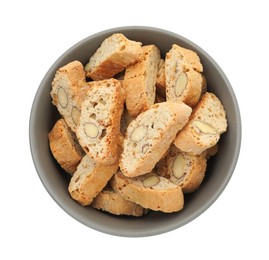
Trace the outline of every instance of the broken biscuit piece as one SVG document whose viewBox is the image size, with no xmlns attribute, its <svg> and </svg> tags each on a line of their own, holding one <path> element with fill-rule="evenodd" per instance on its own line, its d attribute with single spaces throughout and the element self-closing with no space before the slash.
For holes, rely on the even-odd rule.
<svg viewBox="0 0 269 260">
<path fill-rule="evenodd" d="M 131 201 L 140 205 L 144 208 L 150 209 L 156 211 L 160 211 L 168 213 L 180 211 L 184 205 L 184 198 L 182 190 L 178 185 L 174 184 L 167 179 L 163 177 L 157 175 L 153 173 L 149 173 L 139 177 L 131 178 L 124 176 L 121 172 L 117 172 L 112 178 L 110 183 L 113 189 L 125 199 Z"/>
</svg>

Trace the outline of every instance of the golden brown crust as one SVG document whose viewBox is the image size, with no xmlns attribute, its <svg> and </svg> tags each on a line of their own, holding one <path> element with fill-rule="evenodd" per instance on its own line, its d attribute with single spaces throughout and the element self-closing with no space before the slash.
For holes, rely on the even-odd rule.
<svg viewBox="0 0 269 260">
<path fill-rule="evenodd" d="M 120 150 L 119 149 L 121 145 L 120 130 L 120 121 L 123 110 L 125 95 L 125 91 L 121 86 L 120 82 L 114 79 L 107 80 L 90 82 L 91 87 L 87 94 L 87 98 L 83 101 L 79 126 L 76 133 L 79 141 L 82 147 L 89 156 L 99 163 L 107 165 L 112 164 L 118 160 Z M 99 128 L 99 134 L 94 138 L 89 138 L 85 132 L 85 126 L 89 123 L 93 123 Z M 93 118 L 90 117 L 92 113 Z"/>
<path fill-rule="evenodd" d="M 207 161 L 204 155 L 194 155 L 187 153 L 182 152 L 178 150 L 175 146 L 172 146 L 169 153 L 165 159 L 165 164 L 167 164 L 163 166 L 164 171 L 161 174 L 161 176 L 167 177 L 170 181 L 177 185 L 179 185 L 182 189 L 183 193 L 189 193 L 195 191 L 199 187 L 202 182 L 204 178 L 207 164 Z M 177 156 L 181 156 L 183 159 L 184 169 L 183 167 L 184 174 L 180 179 L 175 176 L 174 170 L 176 170 L 174 167 Z"/>
<path fill-rule="evenodd" d="M 181 101 L 192 107 L 196 105 L 200 98 L 201 94 L 205 89 L 205 78 L 201 75 L 202 67 L 198 55 L 194 52 L 190 50 L 185 49 L 179 46 L 174 44 L 171 50 L 166 54 L 165 65 L 166 92 L 166 99 L 169 101 Z M 184 76 L 184 83 L 179 88 L 178 82 L 179 78 Z"/>
<path fill-rule="evenodd" d="M 192 124 L 187 124 L 185 128 L 184 127 L 176 137 L 174 141 L 175 146 L 179 148 L 180 150 L 193 154 L 198 155 L 202 153 L 207 149 L 215 145 L 218 141 L 221 135 L 217 134 L 213 135 L 209 135 L 204 142 L 201 142 L 200 138 L 200 134 L 190 125 Z"/>
<path fill-rule="evenodd" d="M 154 45 L 142 46 L 143 54 L 140 60 L 134 65 L 130 66 L 126 69 L 123 84 L 127 94 L 126 99 L 126 106 L 131 116 L 136 116 L 143 111 L 147 110 L 150 106 L 154 104 L 155 99 L 156 83 L 158 69 L 158 65 L 160 60 L 160 52 L 158 48 Z"/>
<path fill-rule="evenodd" d="M 113 35 L 104 40 L 104 41 L 95 53 L 90 59 L 89 63 L 85 67 L 86 72 L 86 76 L 91 78 L 94 80 L 99 80 L 108 79 L 114 76 L 118 73 L 122 71 L 127 67 L 139 60 L 142 53 L 141 43 L 129 40 L 122 34 L 113 34 Z M 110 53 L 106 53 L 109 49 L 113 49 Z"/>
<path fill-rule="evenodd" d="M 78 144 L 75 136 L 72 132 L 68 127 L 64 120 L 65 119 L 59 119 L 56 123 L 52 129 L 49 134 L 49 143 L 51 151 L 54 157 L 62 168 L 67 172 L 72 175 L 75 171 L 83 156 L 84 156 L 84 152 Z"/>
<path fill-rule="evenodd" d="M 203 156 L 199 156 L 193 157 L 194 163 L 194 165 L 190 174 L 185 177 L 183 181 L 182 188 L 183 192 L 185 193 L 189 193 L 193 192 L 197 189 L 198 189 L 202 182 L 205 176 L 206 168 L 206 160 Z"/>
<path fill-rule="evenodd" d="M 85 206 L 89 205 L 92 201 L 97 195 L 107 184 L 110 179 L 117 170 L 118 168 L 118 161 L 112 165 L 102 165 L 96 163 L 86 155 L 85 155 L 79 165 L 76 171 L 71 179 L 68 189 L 71 197 L 82 205 Z"/>
<path fill-rule="evenodd" d="M 123 81 L 123 85 L 127 91 L 126 105 L 128 110 L 129 114 L 134 117 L 136 116 L 145 110 L 147 110 L 149 106 L 147 96 L 145 91 L 144 78 L 141 76 L 133 78 L 129 78 L 127 81 L 126 79 Z M 126 86 L 131 86 L 129 87 Z"/>
<path fill-rule="evenodd" d="M 67 85 L 68 83 L 73 92 L 74 91 L 78 90 L 82 84 L 86 82 L 85 77 L 85 73 L 83 67 L 83 66 L 78 60 L 71 62 L 64 66 L 58 69 L 53 80 L 52 85 L 51 98 L 52 96 L 52 103 L 56 106 L 58 106 L 58 100 L 57 93 L 56 89 L 60 83 L 59 81 L 64 80 L 68 80 Z"/>
<path fill-rule="evenodd" d="M 146 188 L 142 185 L 143 180 L 150 176 L 155 174 L 151 173 L 135 178 L 129 178 L 125 177 L 122 173 L 118 172 L 113 177 L 110 182 L 113 189 L 117 192 L 124 198 L 128 200 L 132 201 L 140 205 L 145 208 L 151 209 L 156 211 L 160 211 L 168 213 L 178 211 L 182 209 L 184 205 L 184 199 L 182 191 L 180 187 L 170 182 L 166 178 L 160 177 L 160 181 L 156 186 Z"/>
<path fill-rule="evenodd" d="M 91 207 L 108 212 L 115 215 L 129 215 L 138 217 L 143 215 L 144 213 L 144 208 L 137 204 L 133 202 L 127 200 L 122 197 L 122 196 L 110 189 L 105 188 L 97 195 L 91 204 Z"/>
<path fill-rule="evenodd" d="M 202 78 L 202 85 L 201 96 L 206 93 L 207 89 L 207 82 L 205 76 L 201 74 Z"/>
<path fill-rule="evenodd" d="M 186 87 L 185 91 L 183 91 L 182 96 L 178 99 L 181 101 L 187 104 L 192 107 L 193 107 L 196 105 L 200 98 L 201 97 L 202 89 L 204 85 L 204 79 L 201 74 L 197 72 L 194 70 L 190 70 L 186 72 L 187 78 L 188 76 L 188 83 Z"/>
<path fill-rule="evenodd" d="M 196 71 L 199 72 L 203 72 L 203 67 L 200 61 L 200 59 L 196 52 L 193 51 L 189 49 L 184 48 L 175 44 L 173 44 L 172 47 L 176 49 L 180 54 L 182 56 L 182 60 L 190 67 Z"/>
<path fill-rule="evenodd" d="M 114 54 L 106 60 L 102 62 L 102 64 L 92 72 L 87 72 L 86 75 L 88 77 L 92 78 L 92 79 L 97 81 L 98 80 L 108 79 L 114 76 L 119 72 L 125 69 L 127 65 L 125 64 L 129 64 L 129 62 L 124 60 L 120 55 L 116 54 Z M 118 65 L 116 66 L 115 67 L 115 62 Z"/>
<path fill-rule="evenodd" d="M 75 107 L 79 112 L 80 106 L 79 102 L 76 98 L 79 93 L 83 92 L 82 96 L 85 94 L 84 89 L 87 89 L 87 85 L 84 71 L 83 66 L 80 61 L 73 61 L 62 67 L 58 69 L 53 80 L 52 84 L 52 88 L 51 92 L 52 102 L 57 108 L 59 112 L 63 117 L 70 128 L 75 133 L 77 125 L 72 116 L 72 111 Z M 66 103 L 63 107 L 60 102 L 58 96 L 60 89 L 66 98 Z"/>
<path fill-rule="evenodd" d="M 213 146 L 217 143 L 219 139 L 221 134 L 226 131 L 227 127 L 227 123 L 226 114 L 224 109 L 219 99 L 212 93 L 206 92 L 196 106 L 193 111 L 189 121 L 185 126 L 178 134 L 174 141 L 175 146 L 179 149 L 184 152 L 188 152 L 197 155 L 203 153 L 207 149 Z M 214 129 L 216 133 L 210 134 L 203 133 L 200 129 L 195 126 L 194 122 L 198 120 L 205 123 Z"/>
</svg>

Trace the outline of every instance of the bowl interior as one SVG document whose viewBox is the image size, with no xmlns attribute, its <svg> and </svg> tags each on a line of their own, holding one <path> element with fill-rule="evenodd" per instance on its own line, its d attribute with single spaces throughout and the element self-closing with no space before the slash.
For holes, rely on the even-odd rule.
<svg viewBox="0 0 269 260">
<path fill-rule="evenodd" d="M 107 30 L 89 37 L 76 44 L 63 54 L 51 67 L 43 79 L 39 87 L 34 100 L 31 113 L 29 130 L 31 150 L 33 159 L 36 169 L 43 184 L 54 200 L 69 214 L 77 220 L 90 227 L 105 233 L 123 236 L 146 236 L 160 234 L 177 228 L 193 220 L 206 210 L 219 196 L 224 189 L 233 173 L 239 154 L 241 138 L 241 127 L 239 110 L 235 96 L 231 86 L 225 75 L 213 59 L 203 50 L 195 44 L 188 40 L 174 33 L 155 28 L 147 27 L 124 27 Z M 105 38 L 116 32 L 122 32 L 127 38 L 142 42 L 144 45 L 149 44 L 155 44 L 160 48 L 163 58 L 174 43 L 193 50 L 197 52 L 200 58 L 204 68 L 204 74 L 207 80 L 208 86 L 208 91 L 216 94 L 222 102 L 226 110 L 228 121 L 228 131 L 222 135 L 219 144 L 219 151 L 217 155 L 208 161 L 208 166 L 205 179 L 199 189 L 192 194 L 185 196 L 185 205 L 183 210 L 177 213 L 167 214 L 156 212 L 152 212 L 140 218 L 119 216 L 115 216 L 87 207 L 83 207 L 71 199 L 67 189 L 70 178 L 58 165 L 50 153 L 48 142 L 48 134 L 54 124 L 59 117 L 58 111 L 51 103 L 50 90 L 51 92 L 51 83 L 57 69 L 62 66 L 74 60 L 78 60 L 85 64 L 87 63 L 89 58 L 100 45 Z"/>
</svg>

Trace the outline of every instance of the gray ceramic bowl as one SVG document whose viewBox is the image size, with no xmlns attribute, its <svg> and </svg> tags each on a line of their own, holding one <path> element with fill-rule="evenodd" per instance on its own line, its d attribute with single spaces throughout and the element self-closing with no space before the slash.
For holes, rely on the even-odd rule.
<svg viewBox="0 0 269 260">
<path fill-rule="evenodd" d="M 44 186 L 48 192 L 60 207 L 64 210 L 71 216 L 80 222 L 93 229 L 106 233 L 114 235 L 135 237 L 155 235 L 170 231 L 180 227 L 193 220 L 203 213 L 220 195 L 229 181 L 233 173 L 239 154 L 241 139 L 241 125 L 239 109 L 233 90 L 228 80 L 222 70 L 210 56 L 198 46 L 185 38 L 171 32 L 156 28 L 135 26 L 131 26 L 107 30 L 88 37 L 75 45 L 65 52 L 51 67 L 43 79 L 37 91 L 32 107 L 29 130 L 31 151 L 35 167 Z M 228 131 L 222 135 L 219 145 L 219 154 L 209 161 L 206 177 L 200 188 L 195 192 L 185 197 L 185 207 L 181 212 L 170 214 L 166 214 L 158 212 L 151 212 L 147 215 L 139 218 L 115 216 L 98 211 L 89 207 L 83 207 L 70 198 L 67 188 L 69 180 L 69 176 L 63 173 L 59 174 L 62 171 L 53 158 L 50 152 L 48 142 L 48 134 L 54 124 L 59 116 L 58 112 L 52 104 L 50 95 L 51 83 L 57 69 L 62 66 L 76 59 L 86 64 L 89 58 L 100 45 L 105 38 L 116 32 L 121 32 L 128 38 L 147 44 L 156 44 L 160 49 L 163 57 L 174 43 L 193 50 L 197 52 L 204 67 L 204 74 L 208 83 L 208 90 L 216 94 L 221 100 L 227 112 L 228 124 Z"/>
</svg>

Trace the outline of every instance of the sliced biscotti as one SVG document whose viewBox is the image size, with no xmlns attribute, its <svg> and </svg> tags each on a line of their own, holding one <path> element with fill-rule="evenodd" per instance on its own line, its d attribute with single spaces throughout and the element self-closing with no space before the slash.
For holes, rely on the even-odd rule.
<svg viewBox="0 0 269 260">
<path fill-rule="evenodd" d="M 200 72 L 202 72 L 203 68 L 199 58 L 197 54 L 190 50 L 185 49 L 175 44 L 174 44 L 171 49 L 166 55 L 165 64 L 166 95 L 166 99 L 172 101 L 181 101 L 192 107 L 196 105 L 204 89 L 205 82 L 203 77 Z"/>
<path fill-rule="evenodd" d="M 104 40 L 101 45 L 90 59 L 88 64 L 85 66 L 86 76 L 91 78 L 94 80 L 101 80 L 110 78 L 114 76 L 123 70 L 127 67 L 139 60 L 142 53 L 141 43 L 127 39 L 123 34 L 118 33 L 112 35 Z"/>
<path fill-rule="evenodd" d="M 165 164 L 161 173 L 161 176 L 168 178 L 172 182 L 177 185 L 179 185 L 182 189 L 183 193 L 189 193 L 195 191 L 199 187 L 203 180 L 206 172 L 207 161 L 204 155 L 193 155 L 189 153 L 182 152 L 174 146 L 172 146 L 168 154 L 165 159 Z"/>
<path fill-rule="evenodd" d="M 188 69 L 193 69 L 198 72 L 200 73 L 203 72 L 203 67 L 201 63 L 200 59 L 196 52 L 193 51 L 189 49 L 184 48 L 176 44 L 173 44 L 171 49 L 169 52 L 171 55 L 176 54 L 176 55 L 182 64 L 183 62 L 187 68 Z M 169 54 L 168 57 L 170 56 Z M 166 56 L 167 58 L 167 55 Z"/>
<path fill-rule="evenodd" d="M 77 167 L 85 153 L 78 143 L 75 135 L 67 125 L 64 119 L 59 119 L 55 124 L 49 134 L 49 143 L 51 151 L 54 157 L 62 168 L 67 172 L 72 175 L 75 171 Z"/>
<path fill-rule="evenodd" d="M 129 201 L 125 199 L 119 194 L 114 191 L 111 187 L 106 187 L 96 196 L 91 204 L 91 207 L 108 212 L 115 215 L 124 215 L 137 216 L 137 217 L 141 216 L 145 213 L 145 209 L 139 205 L 133 202 Z"/>
<path fill-rule="evenodd" d="M 219 139 L 221 134 L 225 132 L 227 128 L 227 123 L 226 114 L 222 104 L 218 98 L 212 93 L 206 92 L 202 97 L 198 104 L 194 109 L 189 121 L 184 128 L 180 131 L 175 140 L 174 143 L 181 151 L 188 152 L 194 154 L 200 154 L 217 143 Z"/>
<path fill-rule="evenodd" d="M 130 66 L 126 69 L 123 84 L 127 94 L 126 99 L 126 106 L 131 116 L 136 116 L 143 111 L 147 109 L 154 104 L 156 92 L 156 82 L 159 62 L 160 60 L 160 52 L 158 48 L 154 45 L 142 46 L 143 52 L 141 59 L 134 65 Z"/>
<path fill-rule="evenodd" d="M 82 205 L 85 206 L 89 205 L 92 201 L 97 195 L 106 185 L 118 168 L 118 161 L 112 165 L 102 165 L 97 163 L 89 157 L 90 156 L 85 155 L 78 166 L 76 171 L 72 177 L 68 189 L 71 197 Z"/>
<path fill-rule="evenodd" d="M 124 175 L 131 177 L 142 175 L 151 171 L 163 155 L 168 149 L 170 145 L 173 141 L 178 131 L 182 129 L 187 122 L 192 110 L 190 107 L 181 102 L 164 102 L 162 103 L 154 104 L 150 109 L 137 116 L 128 126 L 123 144 L 123 151 L 120 158 L 120 168 Z"/>
<path fill-rule="evenodd" d="M 119 156 L 120 128 L 120 121 L 123 110 L 125 97 L 125 92 L 121 86 L 120 82 L 114 79 L 109 79 L 107 80 L 90 82 L 90 88 L 87 93 L 85 99 L 81 105 L 81 109 L 80 122 L 76 132 L 80 144 L 89 156 L 99 163 L 106 164 L 112 164 L 117 161 Z"/>
<path fill-rule="evenodd" d="M 159 67 L 157 75 L 156 85 L 156 89 L 157 93 L 158 94 L 165 98 L 166 96 L 166 90 L 165 73 L 165 62 L 162 58 L 159 63 Z"/>
<path fill-rule="evenodd" d="M 173 212 L 179 211 L 183 208 L 184 204 L 184 199 L 183 195 L 182 190 L 179 186 L 174 184 L 167 179 L 152 173 L 145 174 L 145 175 L 133 178 L 129 178 L 125 176 L 120 172 L 117 172 L 113 177 L 110 182 L 113 189 L 121 195 L 124 199 L 129 200 L 142 206 L 142 207 L 156 211 L 160 211 L 168 213 Z"/>
<path fill-rule="evenodd" d="M 172 84 L 167 84 L 166 93 L 166 99 L 172 101 L 181 101 L 192 107 L 196 105 L 200 98 L 203 88 L 204 81 L 202 75 L 194 70 L 189 70 L 191 71 L 183 71 L 180 73 L 178 75 L 171 83 Z"/>
<path fill-rule="evenodd" d="M 71 129 L 71 130 L 75 132 L 77 127 L 80 110 L 79 107 L 79 103 L 80 103 L 77 99 L 77 93 L 84 92 L 85 88 L 87 91 L 88 86 L 86 82 L 85 73 L 82 64 L 78 61 L 73 61 L 62 67 L 57 71 L 53 80 L 52 85 L 51 98 L 52 96 L 52 102 L 57 108 L 59 112 L 63 117 L 68 125 Z"/>
</svg>

